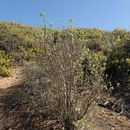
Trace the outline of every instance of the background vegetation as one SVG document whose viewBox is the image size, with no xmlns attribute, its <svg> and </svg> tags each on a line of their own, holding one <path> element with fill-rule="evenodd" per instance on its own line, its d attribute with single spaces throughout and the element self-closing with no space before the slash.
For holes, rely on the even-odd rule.
<svg viewBox="0 0 130 130">
<path fill-rule="evenodd" d="M 106 57 L 107 59 L 106 64 L 106 72 L 108 75 L 109 79 L 112 83 L 113 87 L 122 86 L 128 86 L 129 80 L 130 70 L 129 72 L 130 66 L 130 33 L 125 30 L 123 30 L 117 29 L 112 32 L 105 32 L 101 30 L 97 29 L 81 29 L 72 28 L 65 30 L 46 29 L 46 42 L 53 44 L 55 44 L 65 39 L 70 35 L 72 39 L 70 40 L 76 39 L 77 43 L 87 48 L 88 48 L 94 52 L 101 52 L 101 55 Z M 44 32 L 42 29 L 38 28 L 21 25 L 14 23 L 10 23 L 0 22 L 0 46 L 1 56 L 0 73 L 3 74 L 7 75 L 9 74 L 8 69 L 12 68 L 12 63 L 22 63 L 23 60 L 31 60 L 35 58 L 36 54 L 40 53 L 41 52 L 45 52 L 44 48 L 40 49 L 43 42 L 43 38 Z M 9 57 L 10 54 L 10 59 Z"/>
</svg>

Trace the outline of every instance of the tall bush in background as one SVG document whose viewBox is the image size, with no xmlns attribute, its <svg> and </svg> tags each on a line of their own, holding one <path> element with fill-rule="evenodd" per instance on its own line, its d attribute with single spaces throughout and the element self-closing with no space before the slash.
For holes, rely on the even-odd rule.
<svg viewBox="0 0 130 130">
<path fill-rule="evenodd" d="M 130 42 L 129 40 L 124 43 L 120 45 L 120 44 L 115 46 L 112 50 L 110 54 L 108 56 L 106 72 L 108 74 L 108 78 L 109 78 L 114 88 L 114 90 L 121 90 L 128 89 L 130 85 Z"/>
<path fill-rule="evenodd" d="M 0 75 L 5 76 L 11 76 L 12 72 L 12 68 L 14 67 L 14 59 L 12 55 L 10 54 L 6 54 L 5 51 L 1 51 L 0 49 Z"/>
</svg>

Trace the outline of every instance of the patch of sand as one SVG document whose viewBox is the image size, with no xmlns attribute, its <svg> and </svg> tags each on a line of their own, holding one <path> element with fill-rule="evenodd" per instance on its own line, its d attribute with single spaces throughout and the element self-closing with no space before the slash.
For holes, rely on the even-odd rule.
<svg viewBox="0 0 130 130">
<path fill-rule="evenodd" d="M 13 70 L 13 73 L 11 77 L 0 77 L 0 89 L 4 89 L 9 88 L 16 85 L 20 84 L 23 80 L 24 78 L 23 73 L 22 69 L 23 70 L 22 66 L 20 69 L 20 67 L 18 68 Z"/>
</svg>

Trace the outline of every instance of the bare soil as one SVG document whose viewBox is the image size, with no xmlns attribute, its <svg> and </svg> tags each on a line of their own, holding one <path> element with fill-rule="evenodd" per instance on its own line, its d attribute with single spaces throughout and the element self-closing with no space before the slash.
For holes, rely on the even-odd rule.
<svg viewBox="0 0 130 130">
<path fill-rule="evenodd" d="M 108 109 L 98 106 L 96 106 L 95 110 L 90 112 L 86 117 L 86 125 L 84 125 L 84 128 L 79 127 L 79 130 L 130 130 L 130 118 L 129 120 L 126 116 L 120 115 L 117 113 Z"/>
<path fill-rule="evenodd" d="M 11 77 L 1 77 L 0 75 L 0 89 L 5 89 L 9 88 L 13 86 L 15 86 L 19 84 L 23 81 L 24 77 L 22 71 L 23 68 L 21 67 L 18 68 L 13 70 L 13 73 Z"/>
</svg>

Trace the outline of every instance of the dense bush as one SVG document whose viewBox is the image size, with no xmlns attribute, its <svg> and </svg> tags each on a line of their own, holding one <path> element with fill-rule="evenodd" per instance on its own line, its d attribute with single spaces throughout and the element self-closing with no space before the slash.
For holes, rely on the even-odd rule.
<svg viewBox="0 0 130 130">
<path fill-rule="evenodd" d="M 43 32 L 42 29 L 38 28 L 30 27 L 24 25 L 20 25 L 15 23 L 10 23 L 0 22 L 0 50 L 1 52 L 5 52 L 5 54 L 10 55 L 10 53 L 13 57 L 15 61 L 14 64 L 16 63 L 16 64 L 20 65 L 22 64 L 24 60 L 30 60 L 35 59 L 36 55 L 41 52 L 43 52 L 42 48 L 40 44 L 42 41 L 42 36 Z M 48 29 L 47 32 L 47 37 L 51 38 L 52 33 L 54 32 Z M 4 66 L 1 65 L 1 71 L 0 75 L 4 75 L 1 73 L 5 73 L 5 71 L 7 71 Z M 1 57 L 3 57 L 2 53 L 1 55 L 0 53 Z M 6 76 L 9 76 L 9 74 L 6 74 Z M 10 73 L 11 75 L 11 70 Z M 4 61 L 0 61 L 2 62 Z M 0 63 L 2 64 L 4 63 Z M 7 62 L 7 59 L 6 60 Z"/>
<path fill-rule="evenodd" d="M 37 60 L 36 64 L 34 63 L 28 66 L 31 67 L 25 67 L 29 69 L 26 69 L 28 77 L 24 85 L 26 89 L 26 95 L 22 96 L 23 97 L 27 95 L 27 99 L 29 102 L 30 107 L 29 109 L 31 113 L 36 113 L 36 112 L 44 114 L 52 115 L 63 125 L 66 130 L 73 129 L 73 122 L 83 117 L 86 113 L 88 109 L 100 96 L 99 96 L 104 85 L 104 81 L 103 78 L 104 74 L 106 57 L 103 54 L 103 52 L 96 53 L 91 51 L 88 49 L 84 48 L 74 40 L 73 42 L 68 38 L 63 40 L 55 45 L 49 45 L 50 49 L 46 55 L 40 55 Z"/>
<path fill-rule="evenodd" d="M 107 62 L 107 67 L 106 71 L 109 77 L 108 77 L 110 80 L 115 90 L 126 89 L 128 88 L 126 87 L 130 87 L 129 84 L 130 86 L 130 41 L 126 41 L 125 43 L 114 47 L 111 53 L 109 54 Z"/>
<path fill-rule="evenodd" d="M 5 51 L 0 51 L 0 75 L 5 76 L 11 76 L 12 72 L 12 69 L 14 65 L 14 60 L 11 54 L 6 54 Z"/>
</svg>

